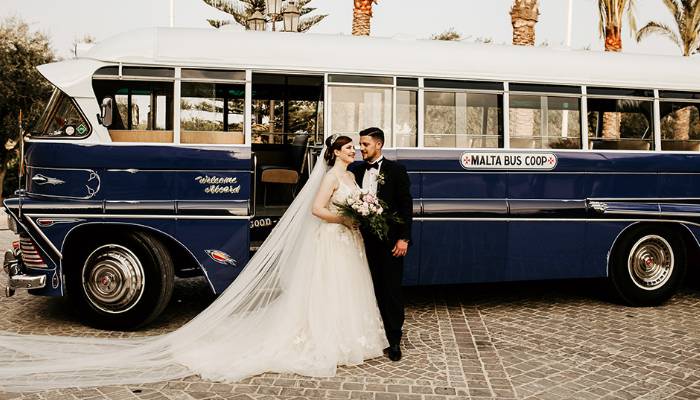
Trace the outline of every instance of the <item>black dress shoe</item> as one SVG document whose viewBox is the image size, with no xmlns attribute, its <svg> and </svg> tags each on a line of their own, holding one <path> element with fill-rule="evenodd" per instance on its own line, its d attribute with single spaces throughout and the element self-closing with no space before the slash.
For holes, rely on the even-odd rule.
<svg viewBox="0 0 700 400">
<path fill-rule="evenodd" d="M 397 361 L 401 360 L 402 356 L 402 354 L 401 349 L 399 344 L 394 344 L 392 345 L 386 349 L 387 354 L 389 359 L 393 361 Z"/>
</svg>

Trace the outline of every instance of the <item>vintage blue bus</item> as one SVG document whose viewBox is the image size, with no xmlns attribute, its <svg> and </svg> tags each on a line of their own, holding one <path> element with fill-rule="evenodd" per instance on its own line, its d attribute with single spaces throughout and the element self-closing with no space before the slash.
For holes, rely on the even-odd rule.
<svg viewBox="0 0 700 400">
<path fill-rule="evenodd" d="M 405 285 L 606 277 L 624 301 L 633 305 L 656 305 L 671 296 L 698 255 L 700 204 L 700 62 L 694 59 L 418 40 L 405 40 L 325 35 L 158 28 L 129 32 L 101 42 L 81 57 L 38 67 L 56 89 L 41 120 L 24 141 L 24 180 L 18 196 L 4 200 L 11 228 L 20 235 L 19 243 L 6 253 L 7 296 L 22 288 L 38 295 L 74 297 L 91 323 L 123 329 L 141 326 L 156 318 L 170 300 L 174 278 L 204 275 L 214 293 L 220 293 L 232 282 L 303 184 L 325 137 L 333 133 L 355 136 L 363 127 L 379 126 L 388 134 L 384 154 L 408 167 L 414 201 L 413 244 L 405 263 Z"/>
</svg>

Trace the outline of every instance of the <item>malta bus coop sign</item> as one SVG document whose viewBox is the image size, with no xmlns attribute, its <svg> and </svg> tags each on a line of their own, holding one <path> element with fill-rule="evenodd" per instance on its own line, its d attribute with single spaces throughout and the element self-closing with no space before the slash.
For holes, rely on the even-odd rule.
<svg viewBox="0 0 700 400">
<path fill-rule="evenodd" d="M 515 169 L 536 170 L 553 170 L 557 164 L 557 155 L 550 153 L 476 153 L 465 152 L 461 154 L 460 163 L 463 168 L 469 170 L 492 169 L 498 169 L 511 170 Z"/>
</svg>

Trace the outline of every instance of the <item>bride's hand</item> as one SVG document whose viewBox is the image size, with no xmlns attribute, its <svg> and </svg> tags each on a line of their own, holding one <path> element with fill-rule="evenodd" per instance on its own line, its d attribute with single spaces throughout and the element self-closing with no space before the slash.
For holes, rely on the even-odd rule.
<svg viewBox="0 0 700 400">
<path fill-rule="evenodd" d="M 341 217 L 341 223 L 350 229 L 354 229 L 358 227 L 359 223 L 354 219 L 349 217 L 342 216 L 344 217 Z"/>
</svg>

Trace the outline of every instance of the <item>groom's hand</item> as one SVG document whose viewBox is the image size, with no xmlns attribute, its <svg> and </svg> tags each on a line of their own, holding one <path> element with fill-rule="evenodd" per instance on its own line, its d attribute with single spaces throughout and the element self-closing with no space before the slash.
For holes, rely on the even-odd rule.
<svg viewBox="0 0 700 400">
<path fill-rule="evenodd" d="M 398 240 L 392 251 L 392 255 L 395 257 L 401 257 L 407 255 L 408 243 L 406 240 Z"/>
</svg>

